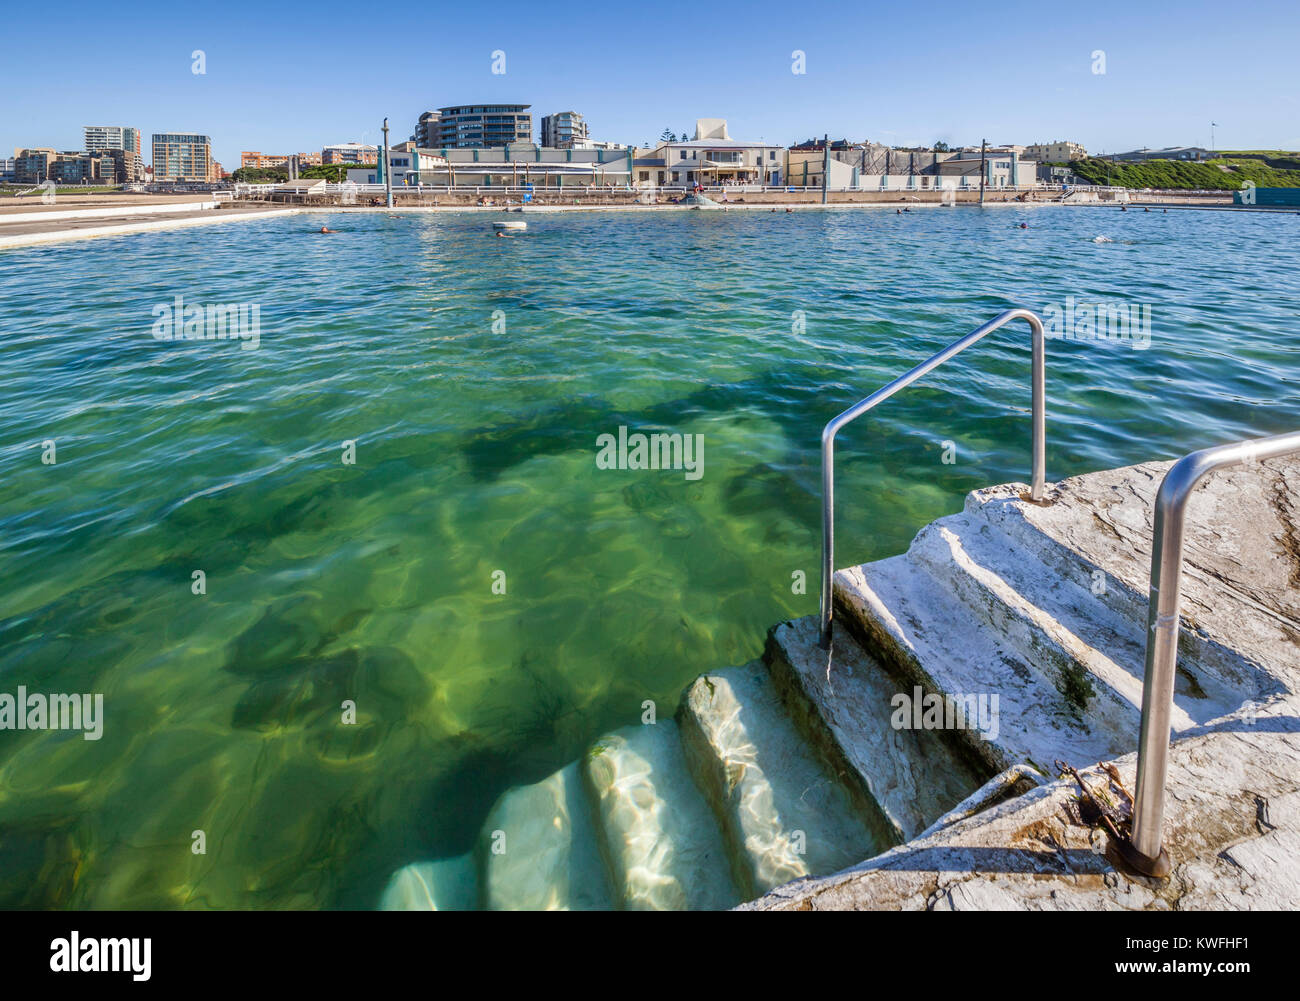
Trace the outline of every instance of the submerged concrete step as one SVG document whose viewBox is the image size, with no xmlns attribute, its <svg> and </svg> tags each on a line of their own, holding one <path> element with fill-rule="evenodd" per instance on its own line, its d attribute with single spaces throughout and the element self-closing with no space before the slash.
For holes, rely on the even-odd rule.
<svg viewBox="0 0 1300 1001">
<path fill-rule="evenodd" d="M 653 724 L 627 727 L 594 743 L 583 763 L 583 774 L 595 805 L 598 833 L 613 880 L 615 896 L 623 908 L 659 910 L 692 909 L 707 910 L 726 909 L 740 903 L 716 820 L 688 772 L 677 725 L 670 719 Z"/>
<path fill-rule="evenodd" d="M 987 777 L 987 770 L 964 748 L 935 731 L 912 727 L 914 720 L 911 710 L 899 716 L 900 697 L 915 698 L 914 686 L 891 675 L 844 630 L 836 625 L 831 652 L 820 649 L 817 617 L 808 617 L 776 626 L 769 632 L 767 659 L 786 706 L 811 741 L 822 748 L 827 760 L 843 762 L 843 770 L 859 782 L 867 800 L 879 811 L 888 827 L 890 844 L 912 839 L 979 788 Z"/>
<path fill-rule="evenodd" d="M 409 864 L 394 874 L 384 891 L 380 903 L 380 910 L 474 910 L 479 906 L 477 865 L 472 852 L 458 857 Z"/>
<path fill-rule="evenodd" d="M 735 882 L 746 900 L 786 882 L 809 875 L 833 872 L 873 855 L 885 847 L 870 818 L 863 816 L 836 775 L 825 769 L 784 710 L 765 668 L 758 663 L 701 676 L 688 689 L 677 713 L 686 755 L 696 780 L 718 818 L 731 858 Z"/>
<path fill-rule="evenodd" d="M 483 880 L 483 905 L 491 910 L 601 910 L 614 908 L 592 821 L 591 807 L 584 790 L 578 762 L 574 762 L 537 784 L 509 789 L 492 808 L 481 832 L 478 850 Z"/>
</svg>

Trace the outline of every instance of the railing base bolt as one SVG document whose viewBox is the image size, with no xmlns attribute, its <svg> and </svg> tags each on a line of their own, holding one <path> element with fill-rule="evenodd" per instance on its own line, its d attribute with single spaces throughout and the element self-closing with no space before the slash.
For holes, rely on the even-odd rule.
<svg viewBox="0 0 1300 1001">
<path fill-rule="evenodd" d="M 1143 875 L 1159 879 L 1168 879 L 1172 866 L 1166 849 L 1162 848 L 1158 856 L 1151 858 L 1141 853 L 1131 842 L 1125 840 L 1119 842 L 1117 846 L 1119 854 L 1123 860 L 1130 868 Z"/>
</svg>

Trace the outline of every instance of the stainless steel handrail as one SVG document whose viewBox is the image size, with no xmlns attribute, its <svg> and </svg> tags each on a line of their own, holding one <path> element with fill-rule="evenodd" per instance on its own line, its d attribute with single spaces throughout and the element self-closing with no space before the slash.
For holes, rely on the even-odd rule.
<svg viewBox="0 0 1300 1001">
<path fill-rule="evenodd" d="M 1015 308 L 1004 312 L 840 414 L 826 425 L 822 434 L 822 479 L 823 483 L 822 512 L 823 535 L 820 621 L 821 627 L 820 642 L 823 649 L 830 647 L 833 599 L 832 586 L 833 572 L 834 438 L 841 428 L 995 330 L 1016 319 L 1025 319 L 1032 329 L 1032 469 L 1031 500 L 1042 501 L 1045 483 L 1045 335 L 1042 320 L 1029 309 Z"/>
<path fill-rule="evenodd" d="M 1220 469 L 1300 451 L 1300 431 L 1285 434 L 1223 445 L 1194 452 L 1175 462 L 1164 477 L 1155 502 L 1149 604 L 1141 723 L 1133 817 L 1131 862 L 1145 874 L 1161 877 L 1168 875 L 1171 866 L 1161 841 L 1171 728 L 1171 711 L 1176 669 L 1186 506 L 1194 488 L 1206 475 Z"/>
</svg>

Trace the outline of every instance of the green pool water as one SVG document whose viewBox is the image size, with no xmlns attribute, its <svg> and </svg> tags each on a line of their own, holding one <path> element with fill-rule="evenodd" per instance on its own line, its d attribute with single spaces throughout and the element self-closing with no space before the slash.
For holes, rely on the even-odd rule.
<svg viewBox="0 0 1300 1001">
<path fill-rule="evenodd" d="M 638 720 L 648 698 L 667 716 L 696 674 L 755 658 L 771 623 L 816 611 L 820 428 L 831 416 L 1006 307 L 1103 300 L 1150 305 L 1150 347 L 1110 339 L 1048 342 L 1048 479 L 1300 427 L 1299 216 L 1218 212 L 1120 213 L 1106 208 L 920 210 L 530 214 L 526 237 L 493 239 L 487 215 L 304 215 L 0 253 L 0 690 L 104 694 L 103 733 L 0 730 L 0 907 L 370 908 L 397 867 L 468 851 L 493 801 L 510 786 L 542 779 L 603 733 Z M 1004 329 L 846 431 L 839 444 L 837 549 L 840 565 L 897 554 L 926 521 L 958 509 L 970 488 L 1028 476 L 1028 329 Z M 258 304 L 261 343 L 156 340 L 153 309 L 180 294 L 189 302 Z M 597 438 L 620 429 L 703 435 L 704 473 L 597 468 Z M 356 702 L 356 724 L 340 723 L 344 700 Z"/>
</svg>

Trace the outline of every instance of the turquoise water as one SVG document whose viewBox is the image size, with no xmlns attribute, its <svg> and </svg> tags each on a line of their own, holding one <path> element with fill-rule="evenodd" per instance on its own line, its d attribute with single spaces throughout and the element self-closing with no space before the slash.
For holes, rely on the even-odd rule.
<svg viewBox="0 0 1300 1001">
<path fill-rule="evenodd" d="M 508 786 L 541 779 L 603 733 L 639 719 L 646 698 L 670 715 L 682 686 L 700 672 L 753 659 L 771 623 L 816 611 L 820 428 L 832 415 L 1007 306 L 1113 299 L 1151 305 L 1151 344 L 1055 340 L 1048 343 L 1049 479 L 1300 426 L 1300 336 L 1295 215 L 964 207 L 958 210 L 533 214 L 524 238 L 493 239 L 485 216 L 323 213 L 0 253 L 0 691 L 103 692 L 103 739 L 66 732 L 0 732 L 0 905 L 51 907 L 370 907 L 398 866 L 468 850 L 491 803 Z M 839 452 L 838 563 L 896 554 L 924 522 L 959 508 L 966 490 L 1028 475 L 1028 332 L 1019 326 L 998 333 L 845 432 Z M 260 304 L 261 344 L 156 341 L 152 309 L 180 294 L 190 302 Z M 704 473 L 596 469 L 596 437 L 620 427 L 704 435 Z M 357 702 L 357 725 L 339 725 L 342 700 Z M 794 572 L 807 574 L 808 594 L 791 593 Z M 193 831 L 205 832 L 207 854 L 191 852 Z M 192 593 L 193 571 L 206 573 L 206 595 Z"/>
</svg>

